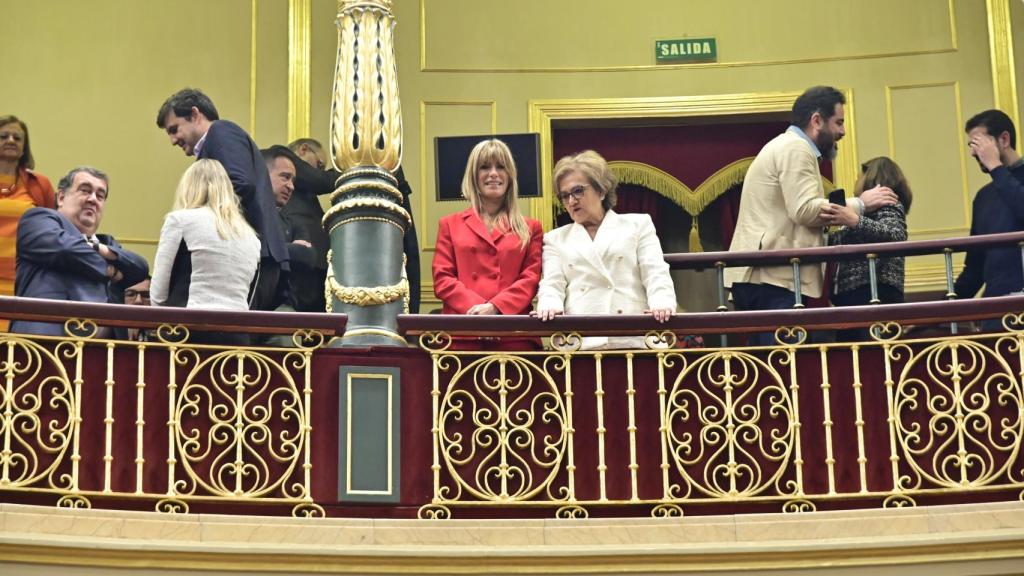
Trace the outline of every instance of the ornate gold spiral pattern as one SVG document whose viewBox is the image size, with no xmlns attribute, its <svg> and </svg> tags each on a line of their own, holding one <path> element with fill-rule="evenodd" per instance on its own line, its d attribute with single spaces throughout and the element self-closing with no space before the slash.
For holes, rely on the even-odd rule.
<svg viewBox="0 0 1024 576">
<path fill-rule="evenodd" d="M 457 500 L 465 493 L 482 500 L 505 502 L 529 500 L 539 496 L 549 501 L 562 498 L 553 493 L 553 479 L 559 472 L 567 446 L 565 406 L 554 382 L 534 364 L 519 357 L 503 354 L 493 354 L 476 360 L 461 368 L 458 358 L 449 356 L 450 365 L 456 368 L 439 407 L 437 436 L 442 462 L 449 472 L 452 483 L 445 492 L 448 498 Z"/>
<path fill-rule="evenodd" d="M 81 355 L 81 347 L 68 341 L 58 344 L 52 353 L 38 344 L 21 338 L 5 337 L 0 339 L 0 374 L 3 378 L 0 390 L 0 487 L 27 487 L 43 482 L 47 487 L 70 488 L 73 480 L 61 471 L 76 431 L 75 420 L 77 400 L 71 381 L 60 359 L 62 357 L 73 360 Z"/>
<path fill-rule="evenodd" d="M 913 355 L 907 346 L 890 351 L 891 356 L 908 358 L 895 391 L 894 409 L 898 439 L 909 464 L 916 474 L 933 484 L 948 487 L 985 486 L 1004 476 L 1017 459 L 1024 436 L 1024 391 L 1019 380 L 1005 359 L 992 349 L 970 340 L 938 341 Z"/>
<path fill-rule="evenodd" d="M 667 354 L 662 361 L 670 368 L 679 365 L 679 373 L 668 395 L 664 418 L 668 452 L 685 484 L 673 486 L 672 495 L 688 498 L 695 491 L 709 496 L 724 497 L 752 496 L 772 487 L 780 493 L 788 492 L 780 484 L 794 448 L 792 402 L 780 376 L 771 366 L 753 355 L 735 351 L 708 353 L 691 361 L 678 354 Z"/>
<path fill-rule="evenodd" d="M 295 477 L 307 438 L 307 416 L 302 398 L 290 373 L 264 355 L 243 350 L 234 350 L 215 354 L 198 363 L 191 371 L 181 388 L 173 414 L 176 425 L 175 441 L 180 463 L 187 470 L 187 476 L 175 483 L 175 493 L 185 495 L 197 494 L 200 490 L 218 496 L 251 498 L 270 495 L 287 498 L 304 498 L 308 496 L 306 486 Z M 304 360 L 303 352 L 295 352 L 286 356 L 286 362 L 301 364 Z"/>
</svg>

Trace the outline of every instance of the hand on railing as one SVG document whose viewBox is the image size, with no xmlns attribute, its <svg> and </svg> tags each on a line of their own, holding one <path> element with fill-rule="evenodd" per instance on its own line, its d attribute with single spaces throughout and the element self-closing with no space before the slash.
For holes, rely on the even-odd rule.
<svg viewBox="0 0 1024 576">
<path fill-rule="evenodd" d="M 552 319 L 558 315 L 562 315 L 565 311 L 558 309 L 546 309 L 542 310 L 530 311 L 530 316 L 538 318 L 542 321 L 548 321 Z"/>
</svg>

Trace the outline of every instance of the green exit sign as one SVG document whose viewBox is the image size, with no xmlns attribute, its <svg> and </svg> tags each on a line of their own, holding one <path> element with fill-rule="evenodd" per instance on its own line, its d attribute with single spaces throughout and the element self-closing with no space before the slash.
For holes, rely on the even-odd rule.
<svg viewBox="0 0 1024 576">
<path fill-rule="evenodd" d="M 717 61 L 717 47 L 715 38 L 690 38 L 688 39 L 666 40 L 656 40 L 655 50 L 656 62 L 660 63 L 677 62 Z"/>
</svg>

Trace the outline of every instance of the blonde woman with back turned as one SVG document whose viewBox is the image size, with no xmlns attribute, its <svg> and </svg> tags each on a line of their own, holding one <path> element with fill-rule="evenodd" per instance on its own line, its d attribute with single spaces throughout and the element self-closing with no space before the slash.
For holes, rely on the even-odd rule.
<svg viewBox="0 0 1024 576">
<path fill-rule="evenodd" d="M 256 272 L 260 254 L 260 242 L 255 232 L 245 219 L 227 172 L 217 160 L 201 159 L 188 168 L 178 185 L 173 209 L 165 218 L 154 263 L 154 271 L 151 286 L 152 305 L 209 309 L 245 311 L 249 309 L 248 298 L 251 283 Z M 238 334 L 207 334 L 191 340 L 210 343 L 245 344 L 249 338 Z"/>
</svg>

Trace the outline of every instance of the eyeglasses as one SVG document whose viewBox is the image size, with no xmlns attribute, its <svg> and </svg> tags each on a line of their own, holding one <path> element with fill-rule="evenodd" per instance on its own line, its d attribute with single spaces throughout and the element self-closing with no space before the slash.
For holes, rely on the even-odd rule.
<svg viewBox="0 0 1024 576">
<path fill-rule="evenodd" d="M 129 289 L 124 291 L 124 299 L 127 301 L 136 300 L 134 299 L 140 298 L 144 300 L 150 300 L 150 290 L 137 290 Z"/>
<path fill-rule="evenodd" d="M 561 192 L 557 194 L 558 200 L 563 204 L 567 204 L 570 198 L 570 197 L 580 202 L 586 189 L 590 185 L 582 184 L 572 188 L 566 193 Z"/>
</svg>

